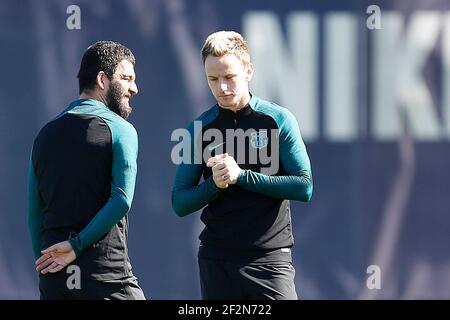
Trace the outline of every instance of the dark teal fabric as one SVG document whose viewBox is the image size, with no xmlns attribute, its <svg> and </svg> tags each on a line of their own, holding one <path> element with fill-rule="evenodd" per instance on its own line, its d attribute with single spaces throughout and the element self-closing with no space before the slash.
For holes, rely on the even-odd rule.
<svg viewBox="0 0 450 320">
<path fill-rule="evenodd" d="M 276 198 L 283 199 L 304 201 L 308 201 L 312 198 L 313 188 L 311 166 L 309 158 L 300 131 L 299 126 L 295 118 L 289 110 L 275 104 L 263 101 L 254 96 L 250 104 L 254 110 L 268 115 L 274 119 L 278 126 L 279 130 L 279 146 L 280 162 L 288 175 L 284 176 L 269 176 L 248 170 L 242 171 L 238 179 L 237 184 L 247 190 Z"/>
<path fill-rule="evenodd" d="M 194 127 L 194 122 L 187 128 L 192 138 L 186 142 L 191 144 L 190 148 L 191 152 L 190 160 L 190 164 L 183 163 L 178 166 L 174 186 L 172 192 L 172 205 L 174 210 L 178 216 L 183 216 L 196 211 L 207 205 L 211 201 L 215 199 L 219 194 L 221 189 L 217 187 L 211 177 L 199 184 L 200 179 L 203 171 L 202 163 L 195 163 L 195 150 L 202 145 L 198 143 L 200 138 L 195 136 Z M 216 106 L 204 113 L 193 121 L 201 121 L 202 128 L 212 122 L 218 116 L 218 107 Z"/>
<path fill-rule="evenodd" d="M 41 234 L 42 223 L 44 215 L 44 204 L 40 196 L 38 191 L 36 178 L 31 159 L 30 158 L 28 173 L 28 227 L 30 235 L 32 241 L 32 245 L 33 253 L 36 260 L 41 256 L 41 242 L 40 238 Z"/>
<path fill-rule="evenodd" d="M 113 157 L 112 170 L 111 193 L 109 200 L 86 227 L 77 235 L 69 239 L 70 242 L 77 256 L 78 256 L 88 247 L 95 243 L 126 215 L 130 209 L 134 194 L 137 171 L 138 139 L 136 131 L 131 124 L 112 111 L 105 105 L 98 101 L 90 99 L 81 99 L 71 103 L 68 108 L 57 117 L 61 116 L 66 113 L 95 115 L 102 118 L 107 124 L 111 132 L 112 140 Z M 45 206 L 40 199 L 34 174 L 33 167 L 30 165 L 29 184 L 29 210 L 28 214 L 29 226 L 29 230 L 33 245 L 33 250 L 36 257 L 40 257 L 40 235 L 42 223 L 42 218 L 45 213 Z"/>
<path fill-rule="evenodd" d="M 270 116 L 277 124 L 279 131 L 280 162 L 287 173 L 283 176 L 270 176 L 247 170 L 242 170 L 236 184 L 247 190 L 276 198 L 292 200 L 309 201 L 312 196 L 313 188 L 311 168 L 310 161 L 295 118 L 289 110 L 272 103 L 262 100 L 253 95 L 249 103 L 254 111 Z M 183 216 L 196 211 L 207 205 L 211 201 L 217 198 L 221 191 L 215 184 L 211 177 L 197 186 L 204 169 L 201 164 L 190 164 L 180 164 L 177 169 L 172 195 L 172 206 L 177 215 Z M 193 121 L 201 121 L 203 128 L 213 121 L 219 114 L 217 104 Z M 188 128 L 193 137 L 194 122 Z M 194 137 L 193 141 L 197 142 L 198 137 Z"/>
</svg>

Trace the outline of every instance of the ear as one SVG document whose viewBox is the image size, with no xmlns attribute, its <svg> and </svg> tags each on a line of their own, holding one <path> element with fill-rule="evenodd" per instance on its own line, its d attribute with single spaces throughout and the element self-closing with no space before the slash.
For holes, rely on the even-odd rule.
<svg viewBox="0 0 450 320">
<path fill-rule="evenodd" d="M 99 71 L 96 78 L 96 83 L 103 91 L 106 87 L 106 81 L 109 80 L 104 71 Z"/>
<path fill-rule="evenodd" d="M 252 63 L 249 63 L 247 68 L 247 72 L 246 81 L 249 82 L 251 81 L 254 73 L 254 67 Z"/>
</svg>

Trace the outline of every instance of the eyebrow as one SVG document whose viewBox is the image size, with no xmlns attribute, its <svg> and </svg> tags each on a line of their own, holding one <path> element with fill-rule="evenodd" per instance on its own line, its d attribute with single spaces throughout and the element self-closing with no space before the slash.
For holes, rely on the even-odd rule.
<svg viewBox="0 0 450 320">
<path fill-rule="evenodd" d="M 228 73 L 223 76 L 225 77 L 231 76 L 235 76 L 238 74 L 236 73 Z M 212 75 L 207 75 L 208 78 L 217 78 L 220 76 Z"/>
<path fill-rule="evenodd" d="M 123 78 L 128 78 L 128 77 L 132 79 L 135 79 L 135 75 L 127 74 L 120 74 L 120 77 Z"/>
</svg>

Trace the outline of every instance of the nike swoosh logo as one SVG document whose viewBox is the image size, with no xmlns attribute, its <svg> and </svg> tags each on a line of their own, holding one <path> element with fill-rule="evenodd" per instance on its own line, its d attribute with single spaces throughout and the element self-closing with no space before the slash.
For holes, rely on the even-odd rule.
<svg viewBox="0 0 450 320">
<path fill-rule="evenodd" d="M 208 146 L 208 150 L 211 151 L 221 146 L 222 144 L 223 146 L 225 142 L 218 144 L 213 146 L 211 145 Z"/>
</svg>

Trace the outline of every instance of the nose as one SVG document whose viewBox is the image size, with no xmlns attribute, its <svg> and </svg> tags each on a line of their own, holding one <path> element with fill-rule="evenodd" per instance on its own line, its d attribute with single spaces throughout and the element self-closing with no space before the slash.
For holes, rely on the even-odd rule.
<svg viewBox="0 0 450 320">
<path fill-rule="evenodd" d="M 133 94 L 131 95 L 136 95 L 138 93 L 138 89 L 136 84 L 137 83 L 133 81 L 129 89 L 129 91 Z"/>
<path fill-rule="evenodd" d="M 227 91 L 228 87 L 226 83 L 227 82 L 221 81 L 219 85 L 221 91 L 223 92 Z"/>
</svg>

